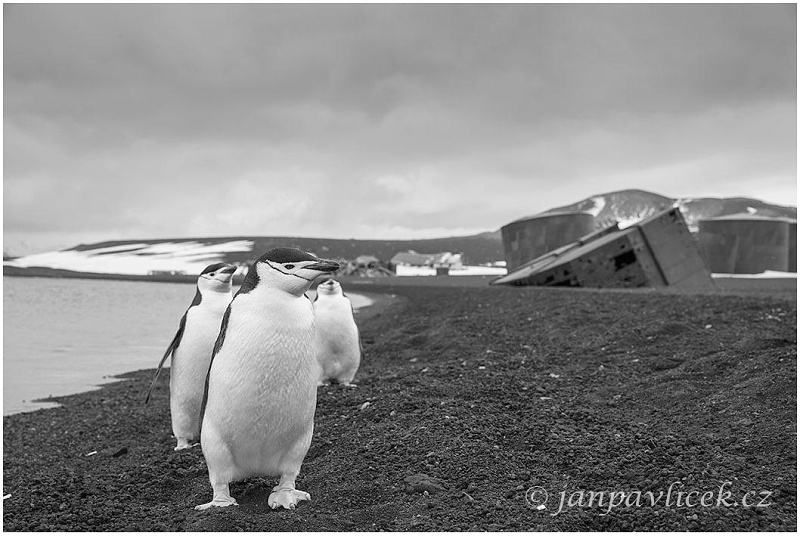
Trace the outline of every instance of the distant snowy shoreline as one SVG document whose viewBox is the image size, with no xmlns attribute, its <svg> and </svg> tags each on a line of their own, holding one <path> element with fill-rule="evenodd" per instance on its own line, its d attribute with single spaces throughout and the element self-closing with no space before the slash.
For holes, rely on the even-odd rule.
<svg viewBox="0 0 800 536">
<path fill-rule="evenodd" d="M 209 264 L 223 261 L 225 254 L 235 252 L 250 252 L 253 248 L 253 242 L 248 240 L 237 240 L 222 243 L 208 244 L 193 241 L 183 242 L 170 242 L 154 244 L 138 243 L 79 251 L 75 249 L 41 253 L 4 261 L 4 267 L 19 268 L 44 268 L 84 273 L 146 276 L 161 275 L 197 275 Z"/>
<path fill-rule="evenodd" d="M 83 250 L 74 249 L 36 254 L 4 261 L 4 275 L 23 276 L 123 279 L 153 281 L 194 281 L 196 276 L 209 264 L 216 262 L 224 262 L 227 253 L 251 252 L 255 244 L 249 240 L 235 240 L 210 244 L 195 241 L 183 242 L 167 242 L 155 244 L 135 243 Z M 451 269 L 448 275 L 506 275 L 505 267 L 489 266 L 465 266 Z M 397 267 L 397 276 L 434 276 L 438 273 L 434 267 L 401 266 Z M 243 277 L 245 271 L 243 266 L 237 273 L 238 278 Z"/>
</svg>

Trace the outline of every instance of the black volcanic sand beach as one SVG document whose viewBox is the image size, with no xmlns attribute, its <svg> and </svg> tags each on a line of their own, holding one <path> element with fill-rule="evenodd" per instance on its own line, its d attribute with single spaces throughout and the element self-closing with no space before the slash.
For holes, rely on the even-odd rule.
<svg viewBox="0 0 800 536">
<path fill-rule="evenodd" d="M 212 498 L 201 449 L 180 454 L 172 451 L 166 376 L 147 407 L 142 402 L 153 371 L 139 371 L 99 390 L 58 399 L 65 406 L 3 418 L 4 530 L 246 531 L 613 530 L 796 530 L 796 291 L 683 293 L 667 291 L 607 291 L 463 286 L 452 277 L 445 283 L 384 280 L 358 288 L 395 297 L 359 317 L 365 352 L 356 390 L 335 386 L 320 389 L 313 441 L 297 483 L 313 497 L 293 511 L 271 511 L 266 500 L 277 479 L 254 478 L 231 486 L 241 506 L 198 512 L 193 507 Z M 545 510 L 526 504 L 526 490 L 538 486 L 550 493 Z M 626 492 L 630 506 L 598 505 L 600 492 Z M 573 504 L 557 514 L 562 491 Z"/>
</svg>

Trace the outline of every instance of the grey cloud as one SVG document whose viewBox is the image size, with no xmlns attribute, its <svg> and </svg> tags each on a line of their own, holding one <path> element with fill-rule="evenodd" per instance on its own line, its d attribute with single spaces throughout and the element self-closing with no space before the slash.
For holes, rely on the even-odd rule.
<svg viewBox="0 0 800 536">
<path fill-rule="evenodd" d="M 655 181 L 668 166 L 685 166 L 687 176 L 697 177 L 700 161 L 728 161 L 702 173 L 729 175 L 727 184 L 745 184 L 744 173 L 753 178 L 778 175 L 787 179 L 795 174 L 796 88 L 796 7 L 790 4 L 588 5 L 509 4 L 315 5 L 247 4 L 5 4 L 4 9 L 5 229 L 44 230 L 49 220 L 66 230 L 105 228 L 168 235 L 191 234 L 194 229 L 247 226 L 251 234 L 267 227 L 293 228 L 279 208 L 264 216 L 241 195 L 209 193 L 218 185 L 258 192 L 257 202 L 274 192 L 292 198 L 280 183 L 283 176 L 308 189 L 311 203 L 299 202 L 298 219 L 320 213 L 347 235 L 340 213 L 351 215 L 352 228 L 400 227 L 425 228 L 495 228 L 511 218 L 613 188 L 636 176 Z M 430 194 L 388 192 L 378 179 L 402 176 Z M 320 208 L 315 196 L 324 194 L 336 201 Z M 497 185 L 487 202 L 485 184 Z M 303 228 L 312 234 L 331 227 Z"/>
<path fill-rule="evenodd" d="M 357 109 L 379 118 L 407 98 L 459 112 L 497 114 L 524 120 L 589 112 L 601 114 L 609 110 L 678 111 L 700 97 L 722 103 L 750 95 L 792 97 L 796 77 L 792 5 L 714 5 L 655 6 L 641 5 L 392 6 L 180 5 L 86 5 L 14 6 L 6 20 L 6 75 L 13 90 L 15 83 L 48 84 L 59 93 L 71 88 L 87 91 L 85 101 L 108 106 L 107 113 L 120 103 L 132 104 L 131 114 L 135 120 L 137 99 L 156 113 L 179 114 L 212 103 L 206 114 L 192 114 L 199 123 L 231 105 L 236 120 L 245 119 L 248 111 L 314 101 L 342 111 Z"/>
</svg>

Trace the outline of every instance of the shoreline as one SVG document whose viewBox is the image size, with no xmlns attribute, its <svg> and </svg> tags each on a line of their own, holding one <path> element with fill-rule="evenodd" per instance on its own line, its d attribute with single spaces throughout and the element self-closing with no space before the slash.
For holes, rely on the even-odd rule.
<svg viewBox="0 0 800 536">
<path fill-rule="evenodd" d="M 273 511 L 265 504 L 276 478 L 254 478 L 230 486 L 241 506 L 198 513 L 192 508 L 211 497 L 201 450 L 175 454 L 169 426 L 168 387 L 163 383 L 148 406 L 141 404 L 153 370 L 139 370 L 95 391 L 58 398 L 65 406 L 4 417 L 4 511 L 4 530 L 139 531 L 367 531 L 784 530 L 796 530 L 796 295 L 787 291 L 772 295 L 726 292 L 701 294 L 439 286 L 429 283 L 414 285 L 369 284 L 371 293 L 395 294 L 398 300 L 360 322 L 365 355 L 354 388 L 320 388 L 313 441 L 298 480 L 298 488 L 310 492 L 313 500 L 292 511 Z M 677 480 L 682 490 L 719 490 L 721 480 L 733 482 L 725 489 L 740 495 L 754 489 L 770 491 L 770 507 L 760 510 L 735 507 L 683 508 L 647 505 L 610 511 L 575 507 L 556 514 L 560 490 L 638 490 L 664 493 Z M 535 485 L 550 490 L 554 502 L 543 512 L 527 506 L 525 493 Z M 438 480 L 426 495 L 414 483 L 421 473 Z"/>
<path fill-rule="evenodd" d="M 63 269 L 40 267 L 22 268 L 3 265 L 3 277 L 36 277 L 70 279 L 92 279 L 124 281 L 134 281 L 164 283 L 197 283 L 197 275 L 145 275 L 81 272 Z"/>
<path fill-rule="evenodd" d="M 59 406 L 53 400 L 67 396 L 94 391 L 114 381 L 122 375 L 135 372 L 139 370 L 146 370 L 138 367 L 133 369 L 111 372 L 96 368 L 98 374 L 92 374 L 92 378 L 73 378 L 72 383 L 75 387 L 65 389 L 63 385 L 59 386 L 60 394 L 39 396 L 21 393 L 25 398 L 20 403 L 19 399 L 7 401 L 9 406 L 17 408 L 6 414 L 7 404 L 3 404 L 4 416 L 14 415 L 32 412 Z M 355 310 L 355 317 L 358 323 L 363 319 L 379 314 L 393 302 L 398 300 L 383 294 L 377 294 L 360 291 L 349 293 L 360 302 L 364 301 L 369 302 Z"/>
<path fill-rule="evenodd" d="M 683 289 L 678 287 L 602 288 L 587 287 L 570 289 L 574 291 L 603 292 L 660 292 L 689 294 L 702 293 L 746 293 L 770 295 L 783 295 L 790 292 L 797 293 L 797 273 L 793 275 L 759 276 L 755 277 L 744 274 L 712 274 L 714 287 L 702 289 Z M 401 276 L 374 278 L 351 276 L 341 276 L 336 279 L 347 285 L 373 285 L 379 288 L 388 288 L 416 286 L 484 287 L 499 276 L 493 275 L 432 275 L 428 276 Z M 196 284 L 196 276 L 185 275 L 175 276 L 158 275 L 154 276 L 92 273 L 46 268 L 20 268 L 4 266 L 3 276 L 14 277 L 73 279 L 99 279 L 104 280 Z M 554 289 L 558 287 L 527 287 L 525 288 Z M 241 285 L 241 279 L 233 281 L 235 286 Z"/>
</svg>

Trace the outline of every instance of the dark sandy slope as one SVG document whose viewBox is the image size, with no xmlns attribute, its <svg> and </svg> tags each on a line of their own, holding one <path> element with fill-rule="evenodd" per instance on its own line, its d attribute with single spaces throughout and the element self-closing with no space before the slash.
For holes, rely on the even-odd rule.
<svg viewBox="0 0 800 536">
<path fill-rule="evenodd" d="M 141 371 L 101 390 L 60 399 L 64 407 L 4 418 L 4 494 L 4 530 L 168 530 L 172 531 L 363 530 L 796 530 L 796 299 L 792 294 L 690 295 L 666 293 L 541 289 L 372 286 L 371 291 L 394 293 L 399 297 L 379 314 L 360 319 L 366 354 L 356 389 L 332 387 L 320 390 L 314 438 L 297 485 L 314 497 L 294 511 L 271 511 L 266 503 L 273 479 L 254 479 L 231 486 L 241 506 L 196 513 L 192 507 L 211 498 L 202 452 L 173 453 L 169 422 L 167 378 L 148 407 L 141 403 L 153 371 Z M 672 482 L 674 491 L 714 491 L 714 506 L 693 508 L 659 505 L 613 509 L 575 507 L 555 516 L 560 491 L 605 490 L 666 492 Z M 427 494 L 407 489 L 406 477 L 422 473 L 441 479 L 445 490 Z M 551 491 L 547 510 L 534 510 L 526 505 L 525 490 L 536 485 Z M 769 491 L 767 508 L 745 508 L 731 503 L 748 491 Z M 716 505 L 720 486 L 727 480 L 731 506 Z"/>
</svg>

